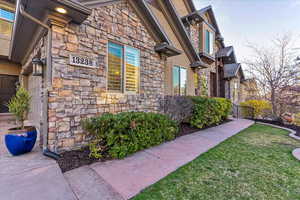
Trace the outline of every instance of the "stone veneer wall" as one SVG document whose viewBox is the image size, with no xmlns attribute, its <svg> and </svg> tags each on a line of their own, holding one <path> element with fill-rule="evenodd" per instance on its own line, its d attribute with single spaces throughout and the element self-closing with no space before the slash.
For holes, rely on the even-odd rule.
<svg viewBox="0 0 300 200">
<path fill-rule="evenodd" d="M 210 88 L 210 72 L 218 73 L 217 72 L 216 68 L 216 64 L 215 62 L 211 64 L 209 68 L 203 69 L 198 69 L 194 71 L 198 74 L 198 86 L 196 89 L 196 95 L 200 95 L 201 93 L 200 91 L 204 89 L 200 87 L 203 85 L 201 83 L 201 77 L 205 76 L 207 80 L 207 89 L 208 89 L 207 93 L 209 97 L 211 94 Z M 189 28 L 190 28 L 190 38 L 195 49 L 196 49 L 197 53 L 200 53 L 200 30 L 201 26 L 198 25 L 200 24 L 194 23 L 196 24 L 191 24 Z M 215 47 L 214 48 L 216 53 L 218 50 L 218 48 L 216 44 L 215 43 Z"/>
<path fill-rule="evenodd" d="M 155 41 L 150 36 L 129 4 L 124 0 L 116 4 L 98 8 L 93 10 L 92 14 L 82 25 L 70 24 L 63 28 L 53 25 L 53 89 L 50 93 L 49 104 L 49 148 L 53 151 L 59 152 L 76 148 L 88 143 L 88 138 L 80 126 L 80 122 L 83 118 L 95 116 L 107 112 L 115 113 L 126 111 L 134 111 L 159 112 L 160 100 L 164 94 L 164 70 L 165 60 L 160 57 L 160 55 L 154 52 Z M 140 49 L 141 53 L 140 90 L 139 94 L 107 93 L 106 87 L 107 79 L 106 75 L 107 57 L 107 45 L 108 41 L 113 41 Z M 99 65 L 97 69 L 72 66 L 68 65 L 69 59 L 69 54 L 77 54 L 97 58 Z"/>
<path fill-rule="evenodd" d="M 200 32 L 199 25 L 197 24 L 192 24 L 194 25 L 190 25 L 190 37 L 193 45 L 197 52 L 198 54 L 200 51 L 200 34 L 199 30 Z"/>
</svg>

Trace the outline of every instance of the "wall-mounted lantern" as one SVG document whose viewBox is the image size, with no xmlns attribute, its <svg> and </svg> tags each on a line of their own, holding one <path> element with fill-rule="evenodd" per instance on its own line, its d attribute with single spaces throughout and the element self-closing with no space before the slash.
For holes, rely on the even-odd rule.
<svg viewBox="0 0 300 200">
<path fill-rule="evenodd" d="M 44 59 L 43 61 L 42 59 L 35 57 L 37 58 L 33 58 L 32 60 L 33 68 L 33 76 L 42 76 L 43 74 Z"/>
</svg>

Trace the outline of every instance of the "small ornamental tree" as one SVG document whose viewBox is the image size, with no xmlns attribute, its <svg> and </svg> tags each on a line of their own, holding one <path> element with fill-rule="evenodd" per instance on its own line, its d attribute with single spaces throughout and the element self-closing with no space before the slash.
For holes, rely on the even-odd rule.
<svg viewBox="0 0 300 200">
<path fill-rule="evenodd" d="M 208 89 L 207 78 L 204 74 L 202 75 L 201 76 L 201 96 L 207 97 L 208 95 Z"/>
<path fill-rule="evenodd" d="M 16 119 L 21 123 L 21 128 L 24 129 L 24 122 L 27 117 L 28 113 L 30 109 L 30 103 L 31 97 L 27 90 L 26 89 L 22 87 L 18 87 L 17 91 L 15 96 L 11 98 L 11 99 L 7 105 L 9 109 L 9 112 L 15 115 Z"/>
</svg>

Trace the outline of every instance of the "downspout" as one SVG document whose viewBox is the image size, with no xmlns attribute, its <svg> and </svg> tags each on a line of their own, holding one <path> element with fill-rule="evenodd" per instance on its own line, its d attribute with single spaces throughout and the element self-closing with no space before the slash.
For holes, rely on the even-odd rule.
<svg viewBox="0 0 300 200">
<path fill-rule="evenodd" d="M 41 26 L 47 30 L 47 38 L 46 59 L 46 77 L 43 83 L 44 84 L 43 101 L 42 109 L 43 115 L 42 129 L 43 137 L 43 153 L 44 155 L 52 158 L 57 159 L 61 156 L 55 153 L 50 151 L 48 148 L 48 98 L 49 88 L 51 87 L 52 83 L 52 50 L 51 52 L 52 46 L 52 32 L 51 27 L 32 16 L 25 11 L 23 5 L 20 4 L 20 0 L 18 0 L 17 3 L 17 9 L 19 9 L 20 14 Z"/>
</svg>

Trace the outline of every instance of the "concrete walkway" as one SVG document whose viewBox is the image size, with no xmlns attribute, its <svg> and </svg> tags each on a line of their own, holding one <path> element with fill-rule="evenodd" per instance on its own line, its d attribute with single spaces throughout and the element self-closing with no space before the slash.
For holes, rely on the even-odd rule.
<svg viewBox="0 0 300 200">
<path fill-rule="evenodd" d="M 110 200 L 129 199 L 137 194 L 142 190 L 158 181 L 172 172 L 196 158 L 203 153 L 209 150 L 225 140 L 238 133 L 251 125 L 255 122 L 240 119 L 215 127 L 211 128 L 189 135 L 181 137 L 175 140 L 147 150 L 142 151 L 122 160 L 115 160 L 102 163 L 101 162 L 79 168 L 65 173 L 65 176 L 74 192 L 79 200 L 93 199 Z"/>
<path fill-rule="evenodd" d="M 2 120 L 0 123 L 0 200 L 72 200 L 76 200 L 76 197 L 64 177 L 59 167 L 55 161 L 42 155 L 40 148 L 36 146 L 32 152 L 21 156 L 11 156 L 6 149 L 4 142 L 4 136 L 6 133 L 7 129 L 15 126 L 16 125 L 12 122 Z"/>
</svg>

